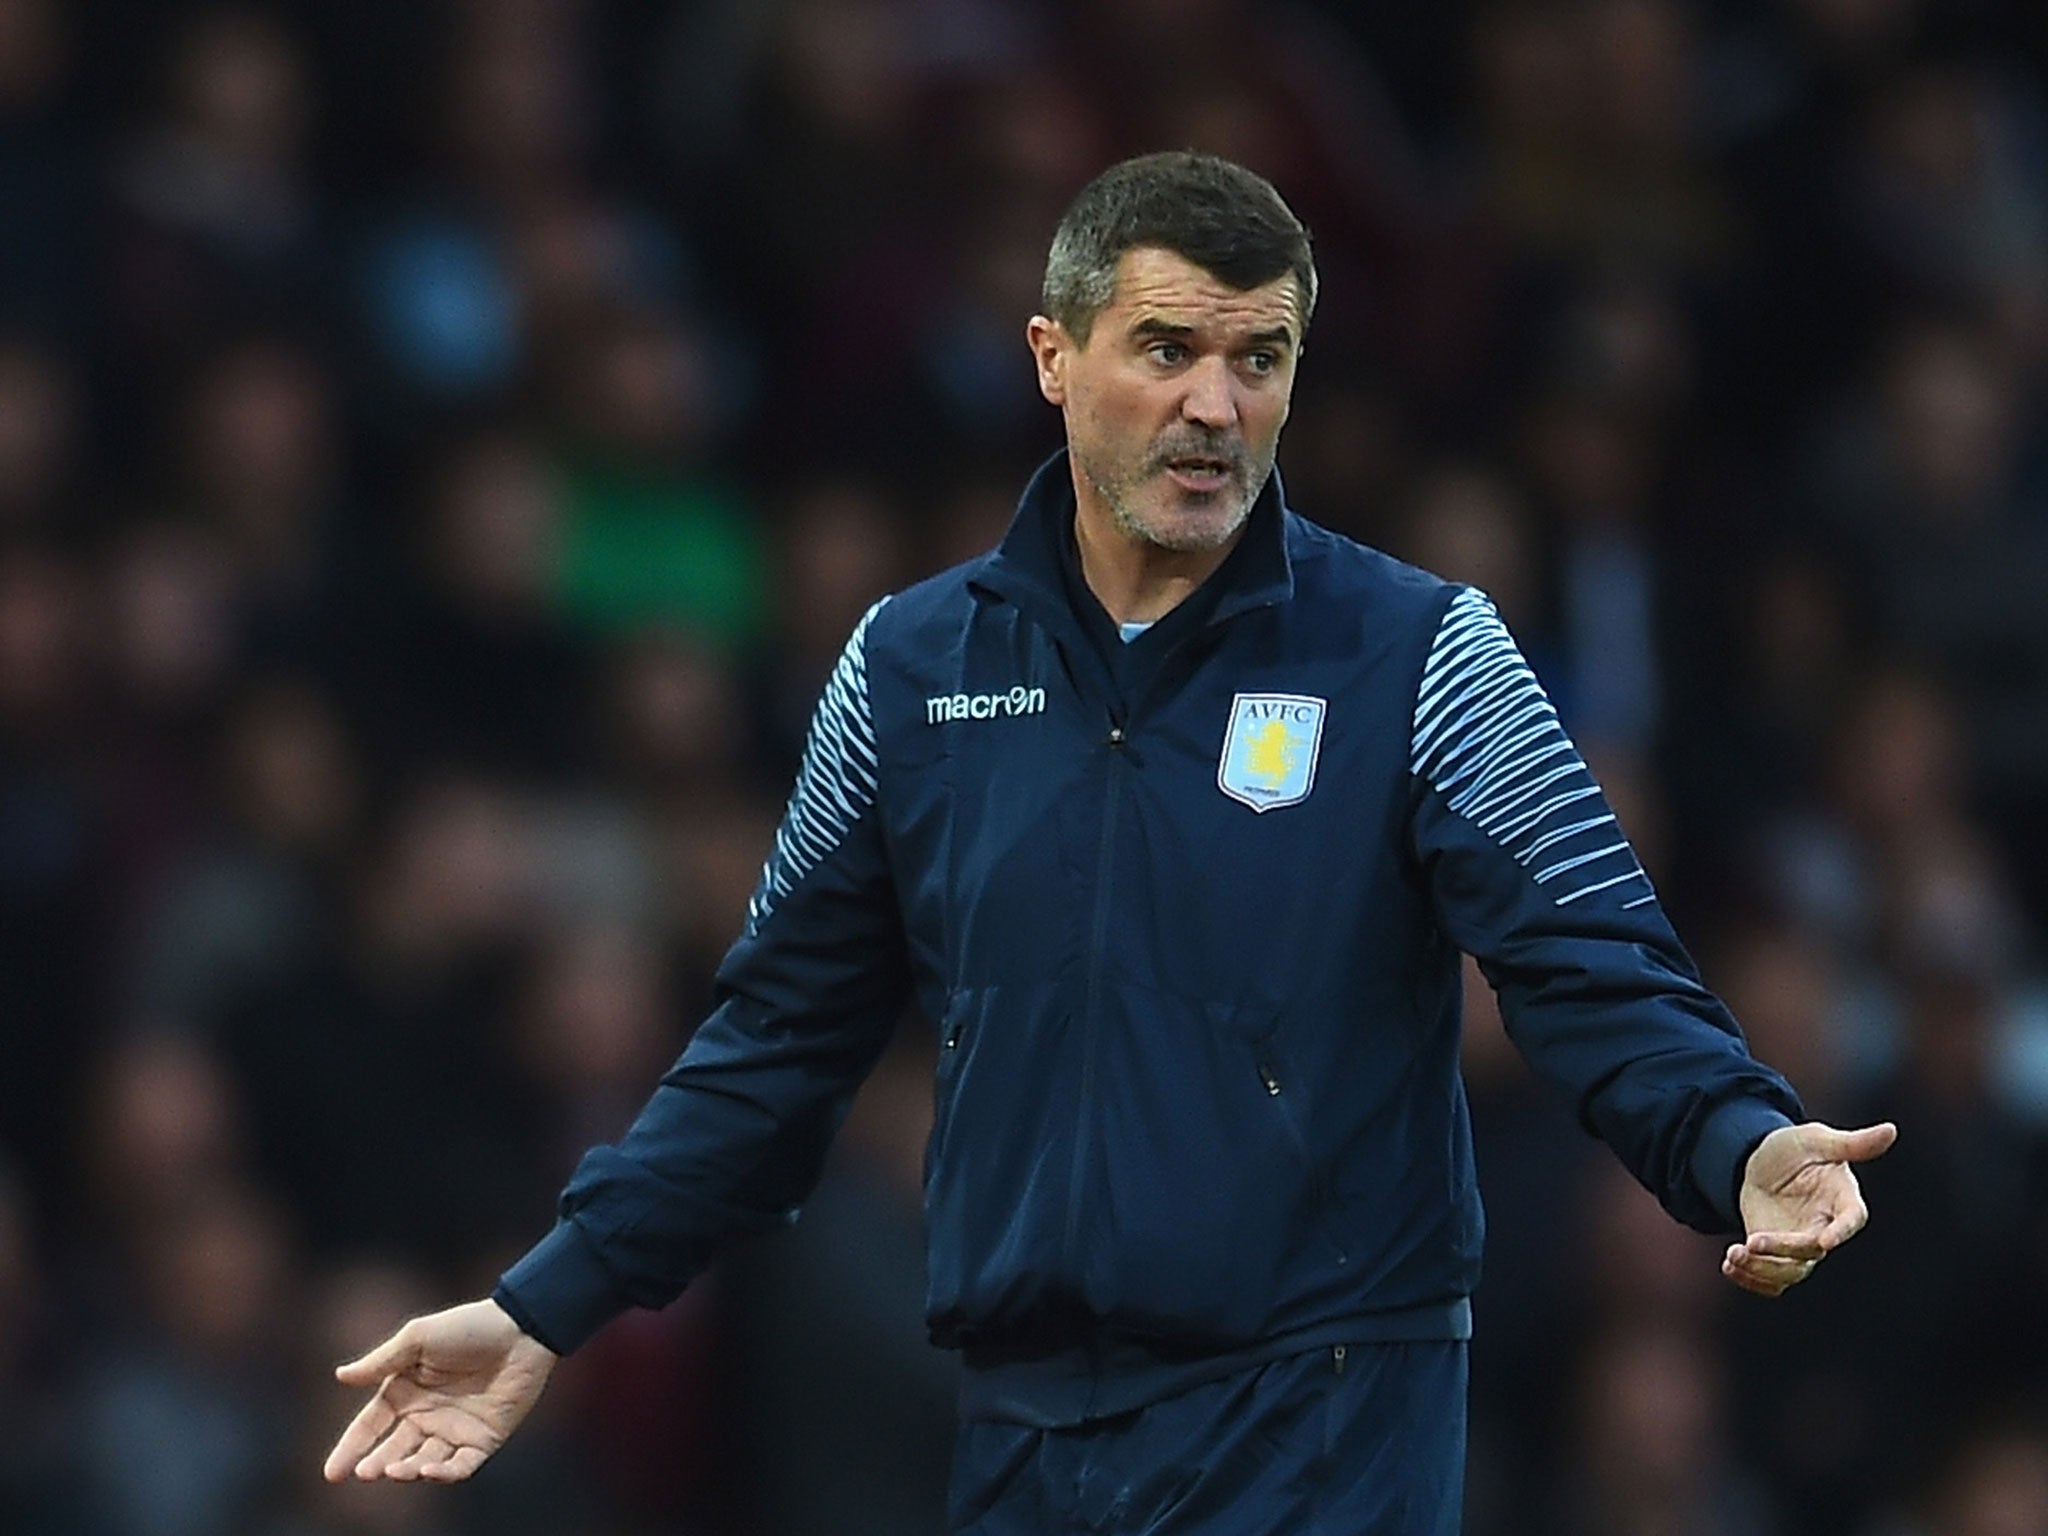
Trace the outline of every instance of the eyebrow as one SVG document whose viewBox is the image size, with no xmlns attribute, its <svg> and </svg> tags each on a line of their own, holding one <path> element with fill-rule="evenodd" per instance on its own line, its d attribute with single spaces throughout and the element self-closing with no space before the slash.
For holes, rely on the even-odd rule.
<svg viewBox="0 0 2048 1536">
<path fill-rule="evenodd" d="M 1157 337 L 1176 340 L 1186 340 L 1195 336 L 1196 328 L 1190 325 L 1173 323 L 1154 317 L 1148 317 L 1133 323 L 1129 334 L 1134 337 Z M 1246 338 L 1246 345 L 1279 345 L 1289 347 L 1293 346 L 1293 334 L 1289 326 L 1281 325 L 1257 332 Z"/>
</svg>

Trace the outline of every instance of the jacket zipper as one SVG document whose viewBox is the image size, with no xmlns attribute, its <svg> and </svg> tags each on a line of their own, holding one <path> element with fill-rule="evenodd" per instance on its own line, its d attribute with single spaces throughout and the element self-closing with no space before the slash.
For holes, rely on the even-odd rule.
<svg viewBox="0 0 2048 1536">
<path fill-rule="evenodd" d="M 1069 1210 L 1065 1238 L 1065 1266 L 1070 1274 L 1078 1268 L 1078 1253 L 1086 1155 L 1092 1115 L 1100 988 L 1111 907 L 1111 879 L 1120 783 L 1117 764 L 1125 739 L 1125 729 L 1113 719 L 1105 744 L 1111 754 L 1105 766 L 1105 796 L 1095 895 L 1096 902 L 1084 1000 L 1082 1059 L 1073 1154 L 1070 1172 Z"/>
</svg>

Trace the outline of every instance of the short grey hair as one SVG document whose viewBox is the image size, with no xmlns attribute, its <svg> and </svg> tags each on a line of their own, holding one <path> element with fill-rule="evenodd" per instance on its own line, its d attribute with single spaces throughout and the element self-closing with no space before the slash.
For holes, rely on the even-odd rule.
<svg viewBox="0 0 2048 1536">
<path fill-rule="evenodd" d="M 1124 253 L 1142 246 L 1171 251 L 1236 289 L 1250 290 L 1290 274 L 1295 278 L 1301 327 L 1305 330 L 1316 300 L 1317 280 L 1309 232 L 1268 181 L 1246 168 L 1216 156 L 1189 151 L 1153 153 L 1123 161 L 1098 176 L 1081 191 L 1060 222 L 1047 259 L 1041 295 L 1042 310 L 1085 346 L 1096 316 L 1114 300 L 1118 266 Z"/>
</svg>

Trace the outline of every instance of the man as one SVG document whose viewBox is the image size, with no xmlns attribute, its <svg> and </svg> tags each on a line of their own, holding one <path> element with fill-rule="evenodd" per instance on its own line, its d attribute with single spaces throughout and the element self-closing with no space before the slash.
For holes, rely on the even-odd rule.
<svg viewBox="0 0 2048 1536">
<path fill-rule="evenodd" d="M 728 1234 L 784 1221 L 809 1188 L 847 1101 L 913 996 L 942 1038 L 927 1172 L 930 1332 L 966 1362 L 951 1522 L 956 1532 L 1449 1533 L 1458 1529 L 1469 1306 L 1482 1234 L 1457 1057 L 1460 949 L 1480 957 L 1519 1046 L 1678 1218 L 1747 1235 L 1723 1259 L 1731 1281 L 1769 1295 L 1797 1281 L 1866 1219 L 1850 1164 L 1881 1153 L 1895 1133 L 1804 1125 L 1792 1090 L 1749 1056 L 1728 1013 L 1700 984 L 1599 791 L 1487 600 L 1328 533 L 1286 510 L 1272 465 L 1317 287 L 1306 232 L 1267 183 L 1227 161 L 1174 153 L 1119 164 L 1083 191 L 1057 231 L 1029 341 L 1043 395 L 1064 413 L 1068 450 L 1037 473 L 997 551 L 878 603 L 856 629 L 819 706 L 796 788 L 711 1015 L 619 1145 L 590 1152 L 563 1195 L 561 1222 L 483 1300 L 415 1321 L 338 1376 L 377 1391 L 328 1459 L 327 1476 L 461 1479 L 475 1470 L 531 1408 L 554 1362 L 622 1308 L 671 1300 Z"/>
</svg>

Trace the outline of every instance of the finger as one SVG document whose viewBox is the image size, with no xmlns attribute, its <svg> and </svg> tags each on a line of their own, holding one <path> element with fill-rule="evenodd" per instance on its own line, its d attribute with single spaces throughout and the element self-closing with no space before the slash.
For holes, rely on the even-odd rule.
<svg viewBox="0 0 2048 1536">
<path fill-rule="evenodd" d="M 1738 1245 L 1724 1261 L 1723 1272 L 1730 1278 L 1750 1281 L 1762 1294 L 1777 1295 L 1808 1278 L 1816 1267 L 1817 1261 L 1760 1256 L 1749 1253 Z"/>
<path fill-rule="evenodd" d="M 1858 1193 L 1852 1191 L 1817 1235 L 1818 1240 L 1824 1249 L 1831 1251 L 1859 1233 L 1867 1224 L 1869 1217 L 1868 1208 Z"/>
<path fill-rule="evenodd" d="M 1810 1128 L 1809 1148 L 1828 1161 L 1850 1163 L 1869 1161 L 1881 1155 L 1893 1145 L 1897 1136 L 1897 1126 L 1890 1121 L 1868 1127 L 1846 1131 L 1818 1124 Z"/>
<path fill-rule="evenodd" d="M 416 1481 L 427 1466 L 440 1464 L 450 1456 L 454 1448 L 447 1440 L 437 1435 L 428 1435 L 412 1453 L 392 1463 L 386 1470 L 386 1476 L 396 1481 Z"/>
<path fill-rule="evenodd" d="M 1752 1256 L 1807 1261 L 1816 1261 L 1825 1256 L 1829 1245 L 1824 1242 L 1822 1233 L 1770 1232 L 1751 1235 L 1744 1244 L 1737 1245 Z"/>
<path fill-rule="evenodd" d="M 365 1455 L 397 1422 L 397 1414 L 385 1392 L 379 1391 L 354 1417 L 337 1442 L 324 1465 L 323 1474 L 330 1481 L 341 1482 Z"/>
<path fill-rule="evenodd" d="M 355 1467 L 355 1477 L 367 1481 L 388 1475 L 393 1464 L 414 1453 L 425 1440 L 425 1435 L 413 1422 L 408 1420 L 400 1422 L 386 1439 L 371 1450 Z"/>
<path fill-rule="evenodd" d="M 1753 1258 L 1743 1244 L 1732 1244 L 1725 1250 L 1721 1267 L 1723 1276 L 1749 1289 L 1766 1290 L 1766 1294 L 1775 1294 L 1780 1285 L 1768 1266 Z"/>
<path fill-rule="evenodd" d="M 467 1479 L 488 1459 L 489 1453 L 477 1446 L 465 1445 L 456 1448 L 447 1460 L 437 1465 L 422 1468 L 422 1477 L 439 1482 L 455 1482 Z"/>
<path fill-rule="evenodd" d="M 420 1353 L 417 1331 L 410 1322 L 366 1355 L 335 1367 L 336 1378 L 346 1384 L 360 1386 L 372 1386 L 416 1363 Z"/>
<path fill-rule="evenodd" d="M 1722 1269 L 1723 1276 L 1742 1289 L 1764 1297 L 1775 1297 L 1782 1293 L 1783 1287 L 1760 1278 L 1746 1269 L 1737 1266 L 1732 1260 L 1724 1259 Z"/>
<path fill-rule="evenodd" d="M 1811 1262 L 1767 1261 L 1738 1266 L 1757 1278 L 1781 1291 L 1803 1282 L 1811 1276 L 1816 1265 Z"/>
<path fill-rule="evenodd" d="M 1726 1270 L 1741 1274 L 1781 1291 L 1809 1277 L 1815 1265 L 1814 1261 L 1785 1259 L 1739 1254 L 1727 1262 Z"/>
<path fill-rule="evenodd" d="M 1750 1267 L 1761 1273 L 1790 1273 L 1804 1266 L 1809 1267 L 1817 1263 L 1822 1254 L 1815 1246 L 1812 1251 L 1791 1254 L 1759 1252 L 1752 1246 L 1742 1246 L 1733 1256 L 1733 1262 L 1739 1267 Z"/>
</svg>

